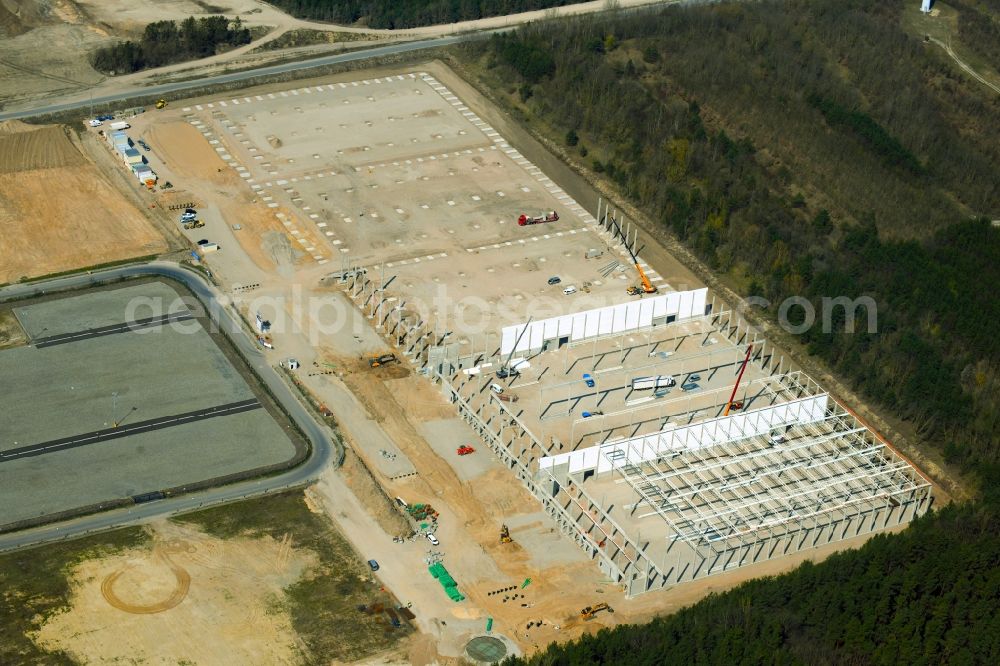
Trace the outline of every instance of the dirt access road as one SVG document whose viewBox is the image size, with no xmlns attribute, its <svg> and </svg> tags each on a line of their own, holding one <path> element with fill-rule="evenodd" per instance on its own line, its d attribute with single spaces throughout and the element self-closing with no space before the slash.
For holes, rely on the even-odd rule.
<svg viewBox="0 0 1000 666">
<path fill-rule="evenodd" d="M 161 20 L 175 20 L 214 13 L 205 9 L 206 4 L 185 0 L 166 3 L 149 0 L 56 0 L 44 9 L 37 0 L 21 0 L 13 12 L 0 3 L 0 35 L 7 33 L 0 46 L 0 102 L 6 110 L 32 109 L 55 104 L 82 102 L 89 99 L 131 92 L 142 95 L 142 88 L 175 77 L 194 79 L 228 70 L 258 67 L 291 57 L 304 58 L 342 50 L 348 43 L 311 46 L 260 53 L 256 49 L 291 30 L 303 29 L 371 35 L 371 41 L 349 41 L 351 49 L 384 42 L 419 39 L 486 30 L 501 29 L 556 16 L 570 16 L 607 10 L 609 0 L 594 0 L 556 8 L 457 23 L 400 30 L 374 30 L 361 26 L 345 26 L 301 20 L 290 16 L 265 3 L 254 0 L 232 0 L 225 5 L 224 14 L 239 16 L 245 26 L 269 29 L 268 34 L 248 45 L 192 63 L 183 63 L 117 77 L 107 77 L 92 69 L 80 54 L 121 39 L 136 38 L 146 24 Z M 615 0 L 620 9 L 654 4 L 671 4 L 677 0 Z"/>
</svg>

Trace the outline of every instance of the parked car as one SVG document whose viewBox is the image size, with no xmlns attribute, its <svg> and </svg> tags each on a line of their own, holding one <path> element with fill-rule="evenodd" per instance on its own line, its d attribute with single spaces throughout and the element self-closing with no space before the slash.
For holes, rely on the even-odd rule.
<svg viewBox="0 0 1000 666">
<path fill-rule="evenodd" d="M 557 276 L 553 276 L 548 279 L 548 284 L 551 285 L 556 285 L 560 283 L 561 282 L 561 278 Z"/>
<path fill-rule="evenodd" d="M 572 285 L 565 287 L 563 290 L 564 295 L 571 295 L 576 293 L 577 291 L 576 287 Z"/>
<path fill-rule="evenodd" d="M 150 147 L 144 140 L 140 139 L 139 141 L 138 139 L 138 143 L 146 152 L 150 151 Z"/>
<path fill-rule="evenodd" d="M 592 376 L 587 373 L 583 373 L 583 380 L 585 384 L 589 389 L 595 387 L 595 382 Z"/>
<path fill-rule="evenodd" d="M 784 434 L 778 431 L 772 431 L 770 435 L 770 439 L 772 443 L 776 444 L 780 444 L 786 442 L 786 438 Z"/>
<path fill-rule="evenodd" d="M 681 391 L 688 392 L 693 391 L 699 389 L 700 385 L 696 383 L 692 382 L 687 382 L 681 385 Z"/>
<path fill-rule="evenodd" d="M 89 125 L 92 127 L 98 127 L 102 125 L 103 124 L 101 120 L 95 118 L 89 121 Z"/>
<path fill-rule="evenodd" d="M 368 562 L 370 568 L 372 572 L 378 571 L 380 567 L 377 561 L 373 559 L 368 560 Z"/>
<path fill-rule="evenodd" d="M 426 535 L 427 540 L 433 545 L 437 546 L 441 544 L 433 532 L 428 532 Z"/>
</svg>

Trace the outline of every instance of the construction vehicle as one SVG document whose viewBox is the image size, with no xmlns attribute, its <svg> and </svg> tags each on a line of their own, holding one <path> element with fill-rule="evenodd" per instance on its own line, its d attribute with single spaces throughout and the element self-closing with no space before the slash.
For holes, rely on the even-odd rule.
<svg viewBox="0 0 1000 666">
<path fill-rule="evenodd" d="M 519 371 L 515 368 L 511 367 L 511 360 L 523 336 L 529 329 L 533 316 L 529 316 L 528 320 L 517 337 L 513 346 L 500 368 L 496 373 L 497 377 L 503 379 L 510 377 L 515 378 L 519 376 Z M 500 390 L 492 389 L 497 393 L 503 393 L 503 388 L 499 386 Z"/>
<path fill-rule="evenodd" d="M 510 535 L 508 526 L 505 524 L 503 524 L 500 529 L 499 542 L 502 544 L 511 543 L 513 540 Z"/>
<path fill-rule="evenodd" d="M 580 619 L 585 621 L 593 619 L 599 611 L 605 610 L 609 613 L 614 613 L 614 610 L 605 602 L 601 602 L 591 606 L 586 607 L 580 611 Z"/>
<path fill-rule="evenodd" d="M 509 403 L 513 403 L 518 401 L 518 396 L 514 394 L 508 393 L 504 393 L 497 396 L 500 401 Z"/>
<path fill-rule="evenodd" d="M 619 238 L 629 254 L 640 279 L 640 285 L 630 285 L 626 290 L 628 295 L 652 294 L 657 292 L 657 288 L 651 282 L 643 270 L 639 261 L 626 237 L 622 231 L 620 226 L 613 216 L 608 215 L 607 219 L 610 223 L 614 235 Z"/>
<path fill-rule="evenodd" d="M 731 394 L 722 415 L 727 417 L 732 409 L 741 410 L 743 407 L 743 401 L 735 401 L 736 394 L 752 353 L 753 345 L 749 345 Z"/>
<path fill-rule="evenodd" d="M 553 211 L 549 211 L 543 215 L 535 217 L 530 217 L 525 214 L 521 214 L 518 219 L 518 226 L 525 226 L 543 223 L 554 222 L 559 220 L 559 216 L 557 212 Z"/>
<path fill-rule="evenodd" d="M 187 230 L 195 229 L 204 227 L 206 225 L 203 221 L 196 219 L 185 222 L 182 227 Z"/>
<path fill-rule="evenodd" d="M 161 99 L 156 100 L 155 104 L 155 108 L 158 109 L 162 109 L 167 105 L 167 101 L 166 100 L 161 98 Z"/>
<path fill-rule="evenodd" d="M 462 456 L 468 455 L 475 452 L 475 448 L 471 446 L 467 445 L 463 445 L 457 448 L 457 455 Z"/>
<path fill-rule="evenodd" d="M 377 357 L 370 357 L 368 360 L 370 368 L 375 368 L 389 363 L 398 362 L 398 360 L 395 354 L 385 354 Z"/>
</svg>

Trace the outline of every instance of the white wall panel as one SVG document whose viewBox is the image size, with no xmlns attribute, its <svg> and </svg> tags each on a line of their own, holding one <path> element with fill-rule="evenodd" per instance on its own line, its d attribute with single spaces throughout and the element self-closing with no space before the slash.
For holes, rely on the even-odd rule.
<svg viewBox="0 0 1000 666">
<path fill-rule="evenodd" d="M 666 453 L 674 451 L 691 451 L 742 438 L 764 435 L 776 428 L 788 425 L 812 423 L 824 419 L 829 403 L 829 395 L 823 394 L 726 417 L 720 417 L 692 425 L 669 428 L 660 432 L 552 456 L 544 457 L 539 460 L 539 470 L 569 463 L 571 473 L 595 469 L 600 474 L 624 465 L 626 459 L 633 463 L 652 460 Z M 616 451 L 623 451 L 627 457 L 612 461 L 607 454 Z"/>
<path fill-rule="evenodd" d="M 553 341 L 560 337 L 570 337 L 570 342 L 577 342 L 594 336 L 621 333 L 652 325 L 654 320 L 674 315 L 679 319 L 704 315 L 707 288 L 685 292 L 675 292 L 644 298 L 613 306 L 604 307 L 573 314 L 530 322 L 528 331 L 517 344 L 517 351 L 531 351 L 540 349 L 546 340 Z M 500 353 L 504 355 L 511 352 L 525 324 L 519 324 L 502 328 Z"/>
</svg>

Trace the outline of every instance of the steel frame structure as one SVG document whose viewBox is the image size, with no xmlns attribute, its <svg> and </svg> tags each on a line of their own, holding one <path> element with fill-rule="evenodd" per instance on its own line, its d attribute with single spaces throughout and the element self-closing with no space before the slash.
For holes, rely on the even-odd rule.
<svg viewBox="0 0 1000 666">
<path fill-rule="evenodd" d="M 427 366 L 428 350 L 445 339 L 430 323 L 403 312 L 405 301 L 383 310 L 388 299 L 384 275 L 376 282 L 356 273 L 345 288 L 361 310 L 435 381 L 462 416 L 539 501 L 563 533 L 580 546 L 630 596 L 902 524 L 925 512 L 933 502 L 931 484 L 843 406 L 831 400 L 824 414 L 777 425 L 784 437 L 777 441 L 761 431 L 730 433 L 697 450 L 667 451 L 633 460 L 617 439 L 597 445 L 610 460 L 609 471 L 569 472 L 569 465 L 539 469 L 538 459 L 553 452 L 553 442 L 545 443 L 488 388 L 489 377 L 462 374 L 461 368 L 491 360 L 494 355 L 480 354 L 438 367 Z M 768 374 L 745 385 L 755 387 L 752 399 L 774 405 L 825 394 L 821 386 L 801 371 L 790 371 L 785 360 L 760 350 L 749 361 Z M 731 342 L 735 360 L 747 344 L 767 343 L 731 310 L 696 319 L 714 325 L 700 335 L 720 334 Z M 684 397 L 659 403 L 630 406 L 618 414 L 637 415 L 670 410 L 669 419 L 688 416 L 688 425 L 731 417 L 704 417 L 705 408 L 678 412 Z M 613 343 L 618 335 L 582 344 Z M 539 392 L 565 390 L 569 381 Z M 688 362 L 717 352 L 691 354 Z M 715 389 L 700 395 L 724 394 L 727 389 Z M 643 369 L 663 367 L 655 360 Z M 627 351 L 619 341 L 618 354 Z"/>
</svg>

